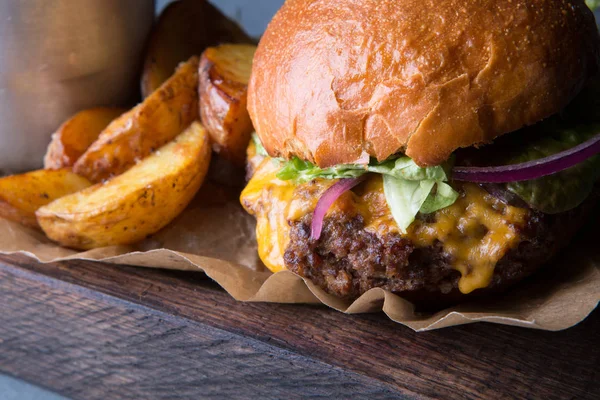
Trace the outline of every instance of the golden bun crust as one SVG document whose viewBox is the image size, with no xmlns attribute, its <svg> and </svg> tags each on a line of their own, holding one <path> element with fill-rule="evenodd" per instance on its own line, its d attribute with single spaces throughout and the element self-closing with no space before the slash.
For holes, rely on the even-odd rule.
<svg viewBox="0 0 600 400">
<path fill-rule="evenodd" d="M 564 108 L 596 71 L 599 63 L 599 37 L 593 15 L 582 0 L 288 0 L 267 28 L 256 53 L 248 93 L 249 113 L 268 154 L 288 158 L 295 155 L 323 167 L 346 163 L 367 162 L 370 155 L 382 161 L 401 150 L 421 165 L 437 165 L 444 161 L 458 148 L 488 143 L 498 136 L 542 120 Z"/>
</svg>

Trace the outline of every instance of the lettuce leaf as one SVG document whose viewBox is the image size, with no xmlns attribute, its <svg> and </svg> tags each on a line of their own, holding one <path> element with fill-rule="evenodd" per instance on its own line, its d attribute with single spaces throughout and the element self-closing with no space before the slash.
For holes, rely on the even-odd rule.
<svg viewBox="0 0 600 400">
<path fill-rule="evenodd" d="M 287 162 L 285 162 L 280 170 L 277 174 L 277 178 L 283 180 L 293 180 L 298 183 L 304 183 L 318 178 L 323 179 L 331 179 L 354 178 L 358 177 L 367 172 L 365 166 L 351 164 L 341 165 L 329 168 L 322 169 L 307 161 L 303 161 L 296 157 Z"/>
<path fill-rule="evenodd" d="M 448 180 L 446 172 L 442 166 L 437 166 L 424 168 L 418 166 L 410 157 L 401 157 L 395 160 L 376 165 L 371 165 L 366 168 L 370 172 L 383 174 L 384 190 L 387 203 L 399 228 L 403 233 L 411 225 L 418 213 L 429 214 L 454 204 L 459 195 L 451 186 L 444 182 Z"/>
<path fill-rule="evenodd" d="M 277 178 L 283 180 L 293 180 L 298 183 L 303 183 L 316 179 L 332 179 L 355 178 L 369 172 L 383 175 L 384 189 L 386 200 L 394 218 L 403 233 L 413 221 L 418 213 L 431 213 L 451 205 L 458 199 L 458 194 L 450 185 L 443 183 L 449 179 L 443 166 L 425 167 L 420 167 L 409 157 L 403 156 L 393 160 L 388 160 L 381 163 L 374 161 L 367 165 L 349 164 L 322 169 L 307 161 L 303 161 L 296 157 L 287 162 L 283 162 L 282 167 L 277 174 Z"/>
<path fill-rule="evenodd" d="M 408 157 L 401 157 L 397 159 L 384 162 L 380 164 L 370 165 L 366 168 L 370 172 L 379 173 L 385 175 L 389 175 L 401 179 L 413 181 L 425 180 L 444 181 L 448 180 L 444 168 L 440 166 L 428 167 L 427 168 L 419 167 L 413 160 Z"/>
<path fill-rule="evenodd" d="M 600 0 L 585 0 L 586 3 L 590 8 L 591 9 L 595 11 L 599 6 L 600 8 Z"/>
<path fill-rule="evenodd" d="M 600 155 L 597 155 L 573 167 L 552 175 L 529 181 L 507 183 L 507 189 L 518 196 L 536 210 L 549 214 L 561 213 L 577 207 L 589 196 L 600 176 Z M 545 136 L 523 147 L 520 153 L 514 156 L 509 163 L 518 163 L 543 158 L 576 146 L 596 135 L 600 130 L 600 124 L 591 123 L 578 125 L 571 128 L 552 127 L 547 124 L 545 126 L 549 131 Z"/>
<path fill-rule="evenodd" d="M 383 175 L 384 191 L 389 208 L 395 220 L 402 232 L 406 231 L 429 196 L 436 182 L 432 180 L 408 180 L 397 178 L 391 175 Z"/>
<path fill-rule="evenodd" d="M 257 134 L 255 133 L 256 132 L 252 133 L 252 141 L 254 142 L 256 149 L 256 153 L 261 156 L 265 157 L 269 156 L 267 152 L 259 138 Z"/>
<path fill-rule="evenodd" d="M 451 186 L 443 182 L 437 181 L 436 184 L 436 188 L 435 192 L 431 192 L 425 201 L 420 208 L 420 212 L 424 214 L 428 214 L 450 206 L 458 199 L 459 195 Z"/>
</svg>

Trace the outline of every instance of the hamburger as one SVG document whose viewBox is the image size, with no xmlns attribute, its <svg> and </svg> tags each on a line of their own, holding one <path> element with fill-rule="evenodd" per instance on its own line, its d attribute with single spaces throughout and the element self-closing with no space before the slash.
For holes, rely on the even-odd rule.
<svg viewBox="0 0 600 400">
<path fill-rule="evenodd" d="M 354 299 L 372 288 L 386 289 L 423 306 L 437 306 L 505 290 L 535 272 L 566 245 L 593 209 L 597 200 L 596 182 L 600 176 L 600 130 L 599 85 L 596 80 L 600 58 L 600 39 L 593 14 L 582 0 L 288 0 L 269 25 L 256 51 L 248 94 L 248 110 L 257 133 L 248 148 L 248 183 L 240 198 L 244 208 L 257 219 L 258 254 L 270 271 L 290 270 L 332 294 L 345 299 Z"/>
</svg>

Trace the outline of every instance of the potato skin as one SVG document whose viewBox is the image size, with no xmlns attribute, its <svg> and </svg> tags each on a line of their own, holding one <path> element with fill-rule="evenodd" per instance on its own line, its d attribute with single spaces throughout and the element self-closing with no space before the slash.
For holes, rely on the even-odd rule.
<svg viewBox="0 0 600 400">
<path fill-rule="evenodd" d="M 161 14 L 150 37 L 146 51 L 141 83 L 141 89 L 144 98 L 148 96 L 172 75 L 177 64 L 195 55 L 199 55 L 206 47 L 217 45 L 221 43 L 253 43 L 253 39 L 247 35 L 239 25 L 225 16 L 215 7 L 207 1 L 201 0 L 181 0 L 170 3 Z"/>
<path fill-rule="evenodd" d="M 0 179 L 0 217 L 34 228 L 39 228 L 35 214 L 36 210 L 57 199 L 84 189 L 92 185 L 88 180 L 73 173 L 66 169 L 60 170 L 39 170 L 17 175 L 8 176 Z"/>
<path fill-rule="evenodd" d="M 148 155 L 174 138 L 198 118 L 198 97 L 197 93 L 198 81 L 198 58 L 193 56 L 190 60 L 180 66 L 174 75 L 157 90 L 140 104 L 115 120 L 101 133 L 97 141 L 93 143 L 75 164 L 73 168 L 75 172 L 97 183 L 124 172 Z"/>
<path fill-rule="evenodd" d="M 200 116 L 213 141 L 213 149 L 220 155 L 240 167 L 245 164 L 245 151 L 254 129 L 247 110 L 247 93 L 252 65 L 252 60 L 257 47 L 252 45 L 239 45 L 228 44 L 209 48 L 201 56 L 199 75 L 199 88 Z"/>
<path fill-rule="evenodd" d="M 208 134 L 199 122 L 194 122 L 177 138 L 124 173 L 104 183 L 98 184 L 78 193 L 64 197 L 39 209 L 36 214 L 39 224 L 49 238 L 66 247 L 83 250 L 114 245 L 123 245 L 137 242 L 157 232 L 179 215 L 189 203 L 202 185 L 210 162 L 211 152 Z"/>
<path fill-rule="evenodd" d="M 72 167 L 75 163 L 98 138 L 101 132 L 115 119 L 128 110 L 114 107 L 98 107 L 81 111 L 63 123 L 53 135 L 44 159 L 44 168 L 55 170 L 65 168 Z"/>
</svg>

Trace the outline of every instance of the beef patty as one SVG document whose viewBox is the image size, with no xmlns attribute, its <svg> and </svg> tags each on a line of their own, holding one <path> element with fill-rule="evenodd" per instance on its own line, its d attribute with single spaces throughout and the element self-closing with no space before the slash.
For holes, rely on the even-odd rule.
<svg viewBox="0 0 600 400">
<path fill-rule="evenodd" d="M 594 194 L 583 205 L 562 214 L 550 215 L 529 211 L 519 244 L 507 252 L 495 266 L 491 282 L 487 288 L 476 290 L 469 295 L 462 294 L 457 288 L 461 273 L 452 268 L 452 260 L 439 242 L 429 247 L 417 247 L 408 239 L 397 233 L 390 233 L 380 236 L 366 229 L 362 215 L 351 216 L 340 213 L 330 215 L 325 219 L 323 233 L 318 242 L 310 239 L 311 214 L 291 224 L 291 238 L 284 255 L 285 266 L 290 270 L 310 280 L 331 294 L 348 299 L 355 299 L 371 288 L 382 288 L 398 294 L 426 308 L 433 308 L 464 300 L 466 296 L 477 296 L 500 291 L 530 275 L 563 248 L 581 226 L 595 204 L 598 196 Z"/>
</svg>

